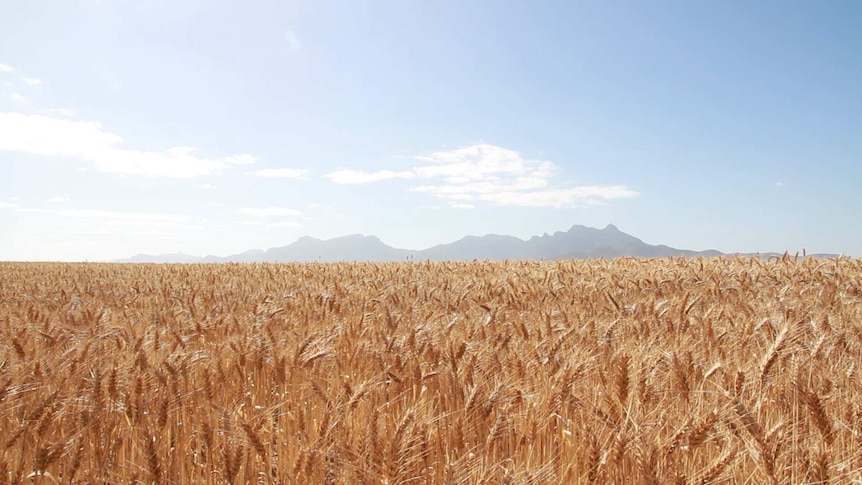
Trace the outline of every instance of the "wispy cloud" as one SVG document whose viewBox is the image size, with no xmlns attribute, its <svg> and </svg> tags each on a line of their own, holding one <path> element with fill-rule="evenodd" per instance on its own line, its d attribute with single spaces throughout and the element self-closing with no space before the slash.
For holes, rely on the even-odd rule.
<svg viewBox="0 0 862 485">
<path fill-rule="evenodd" d="M 581 204 L 588 205 L 601 205 L 602 200 L 638 197 L 639 193 L 624 186 L 581 186 L 579 187 L 520 192 L 505 191 L 503 192 L 479 194 L 477 198 L 484 201 L 491 202 L 499 206 L 548 207 L 562 208 L 576 206 Z"/>
<path fill-rule="evenodd" d="M 19 203 L 0 201 L 0 208 L 15 208 L 19 207 Z"/>
<path fill-rule="evenodd" d="M 238 214 L 262 218 L 285 217 L 301 216 L 301 212 L 295 209 L 278 207 L 267 207 L 265 208 L 242 208 L 237 210 Z"/>
<path fill-rule="evenodd" d="M 66 203 L 70 202 L 71 198 L 65 197 L 56 196 L 54 197 L 48 198 L 46 202 L 51 203 Z"/>
<path fill-rule="evenodd" d="M 246 154 L 235 155 L 217 159 L 200 158 L 193 155 L 194 148 L 188 147 L 174 147 L 163 152 L 135 150 L 117 147 L 123 142 L 122 137 L 104 130 L 99 123 L 87 121 L 74 121 L 38 115 L 26 115 L 14 112 L 1 112 L 0 117 L 0 150 L 14 151 L 47 156 L 69 158 L 88 161 L 99 171 L 111 173 L 160 177 L 189 178 L 220 173 L 231 166 L 251 164 L 256 160 L 252 155 Z"/>
<path fill-rule="evenodd" d="M 71 209 L 56 212 L 61 216 L 86 219 L 117 225 L 142 226 L 183 226 L 187 225 L 192 221 L 191 217 L 187 215 L 166 213 L 148 212 L 129 212 L 113 211 L 93 209 Z"/>
<path fill-rule="evenodd" d="M 785 184 L 781 181 L 776 181 L 774 185 L 777 187 L 783 187 L 784 185 Z"/>
<path fill-rule="evenodd" d="M 393 171 L 385 170 L 374 172 L 368 172 L 345 169 L 340 169 L 326 175 L 331 181 L 337 184 L 361 184 L 399 178 L 404 179 L 412 178 L 416 175 L 411 171 Z"/>
<path fill-rule="evenodd" d="M 27 102 L 27 98 L 23 95 L 14 91 L 7 96 L 16 103 L 23 104 Z"/>
<path fill-rule="evenodd" d="M 294 217 L 300 216 L 302 213 L 295 209 L 280 207 L 266 207 L 264 208 L 242 208 L 237 210 L 236 213 L 245 216 L 251 217 L 251 219 L 232 221 L 237 224 L 250 225 L 271 228 L 293 228 L 302 227 L 302 224 L 294 220 L 288 220 Z"/>
<path fill-rule="evenodd" d="M 231 221 L 235 224 L 271 228 L 296 228 L 303 227 L 301 223 L 294 221 L 286 221 L 270 222 L 263 220 L 258 219 L 256 220 L 239 220 Z"/>
<path fill-rule="evenodd" d="M 278 168 L 276 169 L 263 169 L 252 172 L 248 172 L 247 174 L 260 177 L 277 178 L 289 178 L 301 180 L 306 178 L 309 170 L 305 169 L 291 168 Z"/>
<path fill-rule="evenodd" d="M 26 76 L 24 72 L 10 65 L 4 64 L 0 64 L 0 73 L 6 73 L 13 74 L 14 78 L 28 86 L 39 86 L 43 84 L 42 79 L 34 77 L 30 77 Z"/>
<path fill-rule="evenodd" d="M 398 178 L 403 179 L 419 179 L 431 182 L 412 187 L 412 191 L 429 194 L 450 201 L 449 206 L 455 208 L 473 208 L 476 201 L 491 203 L 498 206 L 547 207 L 572 207 L 586 205 L 600 205 L 611 199 L 638 197 L 639 192 L 622 185 L 597 185 L 566 187 L 555 187 L 550 183 L 556 168 L 552 162 L 525 158 L 518 151 L 487 144 L 477 144 L 414 158 L 423 163 L 407 171 L 384 171 L 369 172 L 341 169 L 325 175 L 334 183 L 345 184 L 369 183 Z"/>
</svg>

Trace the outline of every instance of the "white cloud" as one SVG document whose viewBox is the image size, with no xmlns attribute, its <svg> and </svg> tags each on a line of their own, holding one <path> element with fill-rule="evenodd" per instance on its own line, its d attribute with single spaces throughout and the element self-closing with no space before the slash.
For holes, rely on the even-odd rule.
<svg viewBox="0 0 862 485">
<path fill-rule="evenodd" d="M 576 206 L 581 204 L 590 205 L 601 205 L 601 199 L 613 199 L 638 197 L 638 193 L 624 186 L 583 186 L 564 189 L 553 189 L 523 192 L 510 192 L 487 193 L 477 196 L 480 200 L 491 202 L 499 206 L 546 207 L 552 207 L 559 208 Z"/>
<path fill-rule="evenodd" d="M 295 228 L 302 227 L 302 224 L 292 221 L 286 221 L 282 222 L 271 223 L 267 224 L 267 227 L 276 228 Z"/>
<path fill-rule="evenodd" d="M 48 203 L 66 203 L 70 202 L 70 198 L 66 197 L 55 196 L 48 199 L 47 200 Z"/>
<path fill-rule="evenodd" d="M 22 79 L 25 83 L 31 86 L 38 86 L 42 84 L 42 80 L 37 78 L 26 78 L 26 77 Z"/>
<path fill-rule="evenodd" d="M 178 214 L 147 212 L 123 212 L 92 209 L 75 209 L 73 210 L 64 210 L 57 212 L 61 216 L 86 219 L 118 225 L 145 226 L 187 226 L 191 221 L 191 217 L 186 215 Z"/>
<path fill-rule="evenodd" d="M 550 177 L 553 166 L 550 162 L 525 159 L 517 151 L 486 144 L 480 144 L 460 148 L 450 151 L 435 152 L 427 156 L 415 157 L 419 160 L 431 163 L 414 169 L 418 176 L 424 178 L 443 178 L 448 184 L 464 184 L 479 181 L 492 181 L 499 177 L 522 178 L 530 179 L 544 183 Z"/>
<path fill-rule="evenodd" d="M 237 213 L 248 216 L 265 218 L 268 217 L 288 217 L 301 215 L 300 211 L 294 209 L 278 207 L 268 207 L 264 208 L 244 208 L 237 210 Z"/>
<path fill-rule="evenodd" d="M 299 40 L 294 31 L 290 30 L 284 30 L 284 37 L 285 40 L 292 50 L 299 50 L 301 47 Z"/>
<path fill-rule="evenodd" d="M 46 112 L 59 114 L 65 116 L 70 116 L 74 115 L 74 111 L 70 110 L 71 109 L 60 108 L 57 108 L 53 109 L 49 109 L 45 110 Z"/>
<path fill-rule="evenodd" d="M 8 65 L 2 64 L 0 64 L 0 72 L 14 72 L 15 70 L 16 69 Z"/>
<path fill-rule="evenodd" d="M 424 163 L 407 171 L 387 171 L 370 172 L 342 169 L 326 175 L 333 182 L 343 184 L 368 183 L 397 178 L 408 179 L 422 179 L 431 182 L 412 187 L 412 191 L 425 193 L 451 201 L 449 206 L 455 208 L 473 208 L 475 200 L 502 206 L 544 207 L 572 207 L 584 205 L 604 205 L 606 200 L 637 197 L 639 193 L 625 186 L 618 185 L 604 186 L 595 185 L 564 188 L 552 187 L 551 180 L 556 167 L 551 162 L 524 158 L 518 151 L 487 144 L 477 144 L 414 158 Z"/>
<path fill-rule="evenodd" d="M 27 102 L 27 98 L 19 93 L 13 92 L 8 95 L 10 99 L 11 99 L 15 102 L 21 104 L 23 104 Z"/>
<path fill-rule="evenodd" d="M 88 161 L 99 171 L 119 174 L 187 178 L 220 173 L 231 166 L 254 163 L 254 157 L 247 154 L 236 155 L 218 159 L 199 158 L 191 154 L 194 149 L 190 147 L 174 147 L 163 152 L 134 150 L 117 147 L 124 141 L 120 136 L 104 131 L 99 123 L 84 121 L 73 121 L 37 115 L 28 115 L 12 112 L 2 112 L 0 116 L 0 150 L 16 151 L 40 155 L 70 158 Z"/>
<path fill-rule="evenodd" d="M 80 231 L 72 231 L 65 234 L 78 235 L 90 236 L 93 235 L 109 235 L 114 233 L 108 230 L 102 230 Z M 156 230 L 151 232 L 157 232 Z"/>
<path fill-rule="evenodd" d="M 305 179 L 309 170 L 305 169 L 289 168 L 279 168 L 277 169 L 263 169 L 253 172 L 248 172 L 247 174 L 261 177 L 282 178 Z"/>
<path fill-rule="evenodd" d="M 212 202 L 207 202 L 206 205 L 210 207 L 224 207 L 226 203 L 222 202 L 218 202 L 210 201 Z"/>
<path fill-rule="evenodd" d="M 398 172 L 385 170 L 374 172 L 367 172 L 345 169 L 340 169 L 326 175 L 331 181 L 337 184 L 361 184 L 391 179 L 400 178 L 405 179 L 412 178 L 416 175 L 411 171 L 402 171 Z"/>
<path fill-rule="evenodd" d="M 776 181 L 774 185 L 777 187 L 783 187 L 784 185 L 785 184 L 781 181 Z"/>
<path fill-rule="evenodd" d="M 204 184 L 200 184 L 198 187 L 202 189 L 211 189 L 215 187 L 211 184 L 206 183 Z"/>
<path fill-rule="evenodd" d="M 12 202 L 8 202 L 0 201 L 0 208 L 15 208 L 19 207 L 19 204 Z"/>
<path fill-rule="evenodd" d="M 450 202 L 449 206 L 453 208 L 468 209 L 474 209 L 475 205 L 466 203 L 458 202 Z"/>
<path fill-rule="evenodd" d="M 241 154 L 239 155 L 235 155 L 227 157 L 224 160 L 232 164 L 239 165 L 243 165 L 252 164 L 256 161 L 255 157 L 249 154 Z"/>
</svg>

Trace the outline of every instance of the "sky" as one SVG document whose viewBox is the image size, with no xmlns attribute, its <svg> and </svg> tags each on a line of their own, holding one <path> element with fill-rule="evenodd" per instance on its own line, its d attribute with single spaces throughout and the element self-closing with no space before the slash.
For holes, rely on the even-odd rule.
<svg viewBox="0 0 862 485">
<path fill-rule="evenodd" d="M 305 235 L 323 239 L 359 233 L 377 236 L 392 247 L 422 249 L 469 235 L 508 234 L 523 238 L 566 230 L 577 224 L 601 228 L 611 223 L 648 243 L 729 252 L 806 251 L 862 255 L 862 1 L 541 1 L 415 0 L 367 1 L 41 0 L 0 2 L 0 260 L 98 261 L 146 253 L 231 254 L 286 245 Z"/>
</svg>

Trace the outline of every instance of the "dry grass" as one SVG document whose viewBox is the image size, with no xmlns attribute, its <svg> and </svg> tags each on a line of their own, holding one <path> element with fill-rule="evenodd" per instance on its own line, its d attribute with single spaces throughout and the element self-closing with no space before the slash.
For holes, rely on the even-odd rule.
<svg viewBox="0 0 862 485">
<path fill-rule="evenodd" d="M 382 483 L 850 483 L 862 477 L 862 260 L 783 259 L 766 261 L 742 259 L 553 262 L 254 265 L 146 265 L 0 264 L 0 483 Z"/>
</svg>

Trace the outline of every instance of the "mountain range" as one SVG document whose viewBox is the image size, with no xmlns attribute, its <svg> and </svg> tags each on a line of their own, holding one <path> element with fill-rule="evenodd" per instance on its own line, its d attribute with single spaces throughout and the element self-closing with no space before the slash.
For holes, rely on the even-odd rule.
<svg viewBox="0 0 862 485">
<path fill-rule="evenodd" d="M 455 242 L 437 245 L 423 250 L 411 250 L 394 248 L 385 244 L 377 237 L 358 234 L 323 240 L 305 236 L 286 246 L 262 250 L 256 249 L 224 257 L 214 256 L 198 257 L 180 253 L 156 255 L 139 254 L 116 262 L 145 263 L 304 262 L 367 261 L 380 262 L 414 260 L 453 260 L 460 261 L 483 260 L 544 260 L 606 258 L 629 256 L 646 258 L 676 256 L 719 256 L 725 254 L 715 250 L 695 251 L 674 248 L 664 245 L 652 245 L 619 230 L 616 226 L 610 224 L 601 230 L 580 225 L 573 226 L 567 231 L 533 237 L 527 240 L 505 235 L 467 236 Z M 764 253 L 759 256 L 770 256 L 778 253 Z M 826 257 L 835 255 L 815 255 Z"/>
</svg>

